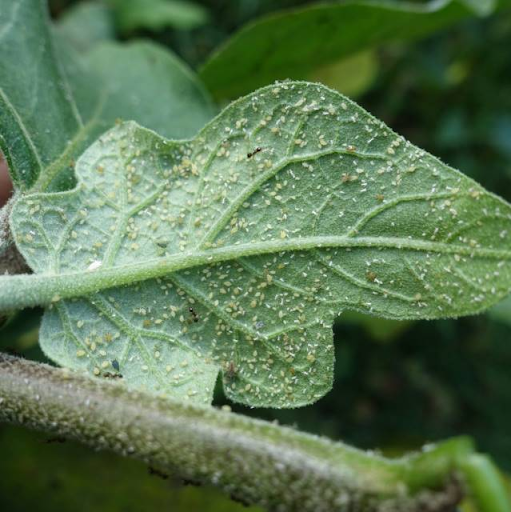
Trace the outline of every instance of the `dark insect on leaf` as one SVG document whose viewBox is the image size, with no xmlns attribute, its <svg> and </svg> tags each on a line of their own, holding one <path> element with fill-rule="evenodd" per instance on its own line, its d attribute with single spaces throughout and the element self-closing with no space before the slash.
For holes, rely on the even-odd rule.
<svg viewBox="0 0 511 512">
<path fill-rule="evenodd" d="M 233 380 L 237 375 L 237 370 L 235 366 L 234 362 L 230 361 L 229 364 L 225 373 L 226 377 L 230 380 Z"/>
<path fill-rule="evenodd" d="M 247 158 L 251 158 L 252 157 L 256 154 L 262 151 L 262 148 L 260 147 L 256 147 L 254 151 L 252 152 L 247 153 Z"/>
<path fill-rule="evenodd" d="M 197 314 L 193 308 L 191 307 L 189 307 L 189 311 L 191 314 L 193 318 L 193 322 L 197 323 L 199 320 L 199 318 Z"/>
<path fill-rule="evenodd" d="M 66 442 L 66 439 L 60 436 L 55 436 L 57 437 L 51 437 L 45 440 L 44 443 L 47 444 L 62 444 Z"/>
<path fill-rule="evenodd" d="M 122 374 L 118 373 L 106 372 L 102 374 L 103 377 L 109 379 L 121 379 L 123 378 Z"/>
<path fill-rule="evenodd" d="M 148 470 L 149 475 L 154 476 L 155 476 L 164 480 L 167 480 L 169 477 L 169 475 L 158 469 L 151 466 L 150 467 L 149 465 Z"/>
</svg>

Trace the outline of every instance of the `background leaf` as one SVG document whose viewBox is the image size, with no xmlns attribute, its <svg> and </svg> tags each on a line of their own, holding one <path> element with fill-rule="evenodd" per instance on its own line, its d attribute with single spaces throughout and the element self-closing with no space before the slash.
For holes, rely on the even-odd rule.
<svg viewBox="0 0 511 512">
<path fill-rule="evenodd" d="M 90 50 L 98 43 L 114 40 L 116 35 L 114 16 L 111 9 L 103 3 L 95 2 L 82 2 L 75 5 L 64 13 L 62 17 L 58 20 L 57 29 L 68 44 L 72 44 L 78 51 L 83 52 Z"/>
<path fill-rule="evenodd" d="M 113 125 L 117 119 L 133 119 L 168 136 L 179 138 L 190 137 L 212 117 L 214 108 L 203 88 L 190 70 L 169 52 L 152 43 L 134 43 L 129 46 L 112 44 L 95 48 L 92 53 L 80 57 L 60 34 L 58 56 L 50 35 L 43 2 L 36 0 L 23 0 L 13 3 L 8 0 L 0 0 L 0 100 L 2 107 L 0 114 L 0 147 L 6 156 L 15 184 L 22 190 L 30 189 L 38 178 L 37 190 L 69 188 L 73 181 L 73 162 L 98 135 Z"/>
<path fill-rule="evenodd" d="M 201 5 L 190 1 L 174 0 L 109 0 L 112 6 L 116 15 L 116 20 L 120 30 L 123 32 L 129 32 L 138 29 L 145 29 L 157 31 L 170 26 L 178 29 L 189 30 L 205 24 L 208 20 L 208 11 Z"/>
<path fill-rule="evenodd" d="M 319 82 L 342 93 L 352 98 L 356 98 L 366 92 L 371 86 L 377 77 L 379 65 L 379 61 L 376 52 L 371 50 L 361 52 L 340 60 L 328 65 L 314 70 L 308 77 L 311 81 Z"/>
<path fill-rule="evenodd" d="M 48 29 L 47 13 L 43 2 L 38 0 L 22 0 L 18 1 L 2 0 L 0 7 L 0 148 L 6 157 L 13 180 L 20 189 L 29 189 L 43 170 L 58 160 L 81 130 L 84 122 L 73 100 L 69 84 L 61 69 Z"/>
<path fill-rule="evenodd" d="M 420 5 L 407 2 L 376 2 L 354 1 L 339 3 L 317 4 L 269 15 L 247 25 L 228 40 L 210 57 L 201 69 L 200 76 L 216 99 L 234 98 L 279 79 L 311 79 L 316 69 L 332 64 L 342 58 L 386 42 L 408 40 L 424 36 L 474 14 L 489 14 L 495 2 L 478 2 L 458 0 L 443 0 Z M 503 0 L 502 5 L 509 5 L 509 0 Z"/>
<path fill-rule="evenodd" d="M 78 161 L 79 186 L 69 193 L 30 195 L 16 203 L 11 222 L 18 246 L 35 272 L 60 277 L 58 295 L 52 296 L 28 277 L 27 286 L 53 302 L 42 323 L 41 344 L 47 355 L 61 364 L 100 375 L 118 361 L 126 383 L 204 402 L 211 400 L 216 372 L 222 370 L 228 397 L 253 406 L 298 406 L 317 400 L 331 387 L 333 356 L 331 322 L 344 307 L 390 318 L 438 318 L 479 312 L 506 295 L 510 287 L 509 205 L 470 180 L 399 137 L 352 102 L 321 85 L 288 82 L 261 90 L 231 105 L 191 142 L 170 142 L 129 122 L 111 131 L 90 148 Z M 117 284 L 131 284 L 74 300 L 60 300 Z M 3 303 L 12 295 L 5 285 Z"/>
</svg>

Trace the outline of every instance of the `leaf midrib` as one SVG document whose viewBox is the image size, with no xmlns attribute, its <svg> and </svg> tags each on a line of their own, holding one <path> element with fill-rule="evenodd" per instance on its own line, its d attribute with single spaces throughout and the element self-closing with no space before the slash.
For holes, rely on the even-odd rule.
<svg viewBox="0 0 511 512">
<path fill-rule="evenodd" d="M 79 297 L 105 289 L 159 277 L 181 270 L 255 255 L 326 248 L 353 249 L 364 249 L 368 248 L 404 250 L 478 258 L 505 261 L 511 260 L 511 251 L 471 247 L 460 245 L 392 237 L 315 236 L 295 239 L 248 243 L 196 252 L 185 252 L 165 258 L 148 259 L 143 263 L 130 264 L 104 269 L 100 268 L 92 271 L 81 270 L 67 273 L 23 275 L 3 277 L 0 295 L 0 310 L 12 309 L 45 304 L 65 298 Z"/>
</svg>

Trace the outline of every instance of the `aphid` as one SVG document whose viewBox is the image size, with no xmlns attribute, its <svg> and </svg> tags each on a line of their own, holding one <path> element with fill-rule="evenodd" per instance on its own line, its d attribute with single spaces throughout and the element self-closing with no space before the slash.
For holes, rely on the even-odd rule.
<svg viewBox="0 0 511 512">
<path fill-rule="evenodd" d="M 195 487 L 203 485 L 199 481 L 190 479 L 186 479 L 182 478 L 181 481 L 182 485 L 187 486 L 195 486 Z"/>
<path fill-rule="evenodd" d="M 149 475 L 153 475 L 165 480 L 169 479 L 169 475 L 149 465 L 148 470 Z"/>
<path fill-rule="evenodd" d="M 341 178 L 341 182 L 344 183 L 353 182 L 358 180 L 358 176 L 356 175 L 351 175 L 348 173 L 343 173 L 343 174 Z"/>
<path fill-rule="evenodd" d="M 254 151 L 252 152 L 247 153 L 247 158 L 250 158 L 256 154 L 262 151 L 262 148 L 260 147 L 256 147 Z"/>
<path fill-rule="evenodd" d="M 193 318 L 193 322 L 197 323 L 199 320 L 199 318 L 197 314 L 193 308 L 191 307 L 189 307 L 189 311 L 191 314 Z"/>
<path fill-rule="evenodd" d="M 62 444 L 66 442 L 66 439 L 62 437 L 58 436 L 54 437 L 51 437 L 45 440 L 45 444 Z"/>
<path fill-rule="evenodd" d="M 122 374 L 118 373 L 105 372 L 101 375 L 105 378 L 112 379 L 121 379 L 123 378 Z"/>
<path fill-rule="evenodd" d="M 377 277 L 376 273 L 372 271 L 368 271 L 366 274 L 366 279 L 371 282 L 373 282 L 375 281 Z"/>
<path fill-rule="evenodd" d="M 377 193 L 376 198 L 379 202 L 383 202 L 384 200 L 384 195 L 382 194 L 378 194 Z"/>
<path fill-rule="evenodd" d="M 352 145 L 348 145 L 346 149 L 348 152 L 352 153 L 356 152 L 357 149 L 356 146 Z"/>
<path fill-rule="evenodd" d="M 225 375 L 229 380 L 233 380 L 237 375 L 237 371 L 235 365 L 233 361 L 230 361 L 227 367 L 227 369 L 225 373 Z"/>
</svg>

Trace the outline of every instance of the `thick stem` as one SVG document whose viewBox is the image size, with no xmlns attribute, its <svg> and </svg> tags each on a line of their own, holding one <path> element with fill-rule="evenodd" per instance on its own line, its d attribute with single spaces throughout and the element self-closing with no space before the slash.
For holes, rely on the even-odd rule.
<svg viewBox="0 0 511 512">
<path fill-rule="evenodd" d="M 464 438 L 451 440 L 435 446 L 420 454 L 397 460 L 391 460 L 284 427 L 207 407 L 193 406 L 129 390 L 121 384 L 91 379 L 66 371 L 0 354 L 0 420 L 24 425 L 78 440 L 97 449 L 106 449 L 143 460 L 152 465 L 175 473 L 181 478 L 213 484 L 249 503 L 259 504 L 271 510 L 334 511 L 405 511 L 424 510 L 424 503 L 436 503 L 430 511 L 451 510 L 460 499 L 460 488 L 455 478 L 457 471 L 473 452 L 471 443 Z M 483 512 L 510 512 L 498 504 Z M 483 484 L 482 495 L 492 487 Z"/>
</svg>

